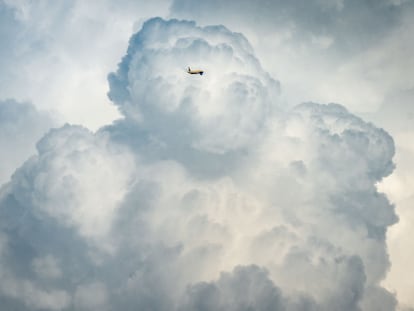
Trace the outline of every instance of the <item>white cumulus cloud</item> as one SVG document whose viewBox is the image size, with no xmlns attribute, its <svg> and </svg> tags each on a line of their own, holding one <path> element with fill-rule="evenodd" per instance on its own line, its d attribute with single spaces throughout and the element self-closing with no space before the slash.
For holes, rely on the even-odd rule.
<svg viewBox="0 0 414 311">
<path fill-rule="evenodd" d="M 353 115 L 340 105 L 301 104 L 292 109 L 283 106 L 279 97 L 279 84 L 262 68 L 246 38 L 221 26 L 200 27 L 193 22 L 153 18 L 144 23 L 142 29 L 131 38 L 128 51 L 115 73 L 109 75 L 110 88 L 109 96 L 119 108 L 124 118 L 93 133 L 83 127 L 66 125 L 50 132 L 37 143 L 37 155 L 25 163 L 1 190 L 0 203 L 1 271 L 9 271 L 3 277 L 16 286 L 0 286 L 0 300 L 7 306 L 20 306 L 22 310 L 103 310 L 365 310 L 394 310 L 398 301 L 380 285 L 390 265 L 385 242 L 387 228 L 397 221 L 393 206 L 375 185 L 393 171 L 394 141 L 385 131 Z M 43 304 L 32 304 L 26 293 L 27 284 L 49 295 Z M 204 76 L 187 75 L 186 66 L 205 70 Z"/>
</svg>

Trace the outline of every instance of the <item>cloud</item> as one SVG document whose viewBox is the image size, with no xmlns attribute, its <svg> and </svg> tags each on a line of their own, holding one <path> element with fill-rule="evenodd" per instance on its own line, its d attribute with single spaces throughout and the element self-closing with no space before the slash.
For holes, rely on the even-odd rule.
<svg viewBox="0 0 414 311">
<path fill-rule="evenodd" d="M 253 137 L 265 124 L 267 115 L 277 107 L 278 84 L 260 66 L 252 51 L 251 47 L 244 37 L 219 26 L 213 26 L 204 28 L 196 27 L 193 22 L 177 22 L 173 20 L 166 22 L 160 19 L 151 19 L 144 24 L 142 30 L 131 38 L 128 54 L 124 57 L 116 74 L 109 75 L 110 87 L 109 97 L 120 107 L 120 111 L 128 118 L 133 118 L 139 121 L 141 127 L 164 142 L 173 141 L 190 141 L 190 145 L 194 148 L 220 154 L 245 147 L 252 141 Z M 188 66 L 196 67 L 204 65 L 205 74 L 202 79 L 182 74 Z"/>
<path fill-rule="evenodd" d="M 109 303 L 107 297 L 107 292 L 104 284 L 100 283 L 92 283 L 94 284 L 83 285 L 79 286 L 75 293 L 75 299 L 74 305 L 77 310 L 109 310 Z"/>
<path fill-rule="evenodd" d="M 8 181 L 15 169 L 19 167 L 28 157 L 35 153 L 35 143 L 53 126 L 58 123 L 53 119 L 51 114 L 37 110 L 31 103 L 22 103 L 11 100 L 0 101 L 0 148 L 2 151 L 0 155 L 0 185 Z"/>
<path fill-rule="evenodd" d="M 412 33 L 413 1 L 400 2 L 385 0 L 372 2 L 368 1 L 325 1 L 321 0 L 303 1 L 261 1 L 253 3 L 248 1 L 227 2 L 209 1 L 199 5 L 199 1 L 186 0 L 175 0 L 171 8 L 171 16 L 177 18 L 194 19 L 203 24 L 221 24 L 244 33 L 252 43 L 258 55 L 269 72 L 274 76 L 282 78 L 285 101 L 295 104 L 309 100 L 323 103 L 336 102 L 345 105 L 354 112 L 361 113 L 377 111 L 382 102 L 386 102 L 387 97 L 399 90 L 412 87 L 412 78 L 408 73 L 412 71 L 413 65 L 410 57 L 402 56 L 406 53 L 412 54 L 413 49 L 411 41 L 407 39 Z"/>
<path fill-rule="evenodd" d="M 363 290 L 364 274 L 359 273 L 363 270 L 361 261 L 357 258 L 340 259 L 337 268 L 350 275 L 347 279 L 348 284 L 342 284 L 341 290 L 333 297 L 324 302 L 318 304 L 315 300 L 303 293 L 298 293 L 294 296 L 284 297 L 282 291 L 269 278 L 267 271 L 256 266 L 236 266 L 232 272 L 221 273 L 220 277 L 217 281 L 208 283 L 204 282 L 189 286 L 183 299 L 183 307 L 179 307 L 179 310 L 293 310 L 359 310 L 357 305 Z"/>
<path fill-rule="evenodd" d="M 200 4 L 193 0 L 174 0 L 171 11 L 173 15 L 186 18 L 191 17 L 203 23 L 225 23 L 231 26 L 242 21 L 245 26 L 252 26 L 255 31 L 268 33 L 275 29 L 287 29 L 292 37 L 311 42 L 324 37 L 333 39 L 331 43 L 337 48 L 345 52 L 361 48 L 372 43 L 388 32 L 399 22 L 399 18 L 405 8 L 409 3 L 396 4 L 391 1 L 383 0 L 372 3 L 365 1 L 360 2 L 343 0 L 335 1 L 314 0 L 310 1 L 260 1 L 254 4 L 248 1 L 239 1 L 239 6 L 235 10 L 233 2 L 220 3 L 220 1 L 211 1 Z M 216 10 L 216 14 L 210 14 Z M 360 35 L 354 35 L 357 31 Z M 220 10 L 215 9 L 220 6 Z"/>
<path fill-rule="evenodd" d="M 93 239 L 106 235 L 110 229 L 108 223 L 118 204 L 122 199 L 129 182 L 129 172 L 132 160 L 128 160 L 128 155 L 118 151 L 117 147 L 107 142 L 107 138 L 99 136 L 97 138 L 87 129 L 77 126 L 66 125 L 62 128 L 52 130 L 37 143 L 38 156 L 30 159 L 16 172 L 11 181 L 15 199 L 24 205 L 28 202 L 32 203 L 27 207 L 37 211 L 37 217 L 54 219 L 58 223 L 66 227 L 77 227 L 82 236 Z M 105 192 L 105 198 L 100 194 Z"/>
<path fill-rule="evenodd" d="M 199 27 L 193 22 L 153 18 L 144 23 L 142 29 L 131 38 L 128 51 L 115 73 L 109 75 L 110 97 L 119 108 L 124 118 L 93 133 L 86 128 L 68 125 L 51 131 L 37 143 L 37 155 L 20 167 L 0 193 L 1 271 L 8 271 L 2 278 L 16 284 L 12 292 L 7 286 L 0 287 L 0 300 L 6 305 L 29 309 L 136 310 L 266 310 L 276 307 L 287 310 L 394 310 L 396 305 L 395 297 L 379 285 L 389 267 L 385 238 L 387 228 L 397 221 L 393 206 L 376 188 L 377 183 L 393 171 L 394 140 L 384 131 L 351 114 L 343 106 L 306 103 L 291 109 L 280 101 L 279 85 L 262 67 L 245 37 L 222 26 Z M 33 305 L 22 289 L 27 284 L 48 295 L 49 304 Z M 186 66 L 203 66 L 205 76 L 192 76 L 185 72 Z"/>
<path fill-rule="evenodd" d="M 188 0 L 175 0 L 172 8 L 171 17 L 194 19 L 203 24 L 219 23 L 242 32 L 252 44 L 264 67 L 275 77 L 280 77 L 282 84 L 282 101 L 292 105 L 309 100 L 323 103 L 336 102 L 346 106 L 349 110 L 386 129 L 394 138 L 396 146 L 396 172 L 381 185 L 381 190 L 386 192 L 396 206 L 401 222 L 392 227 L 388 235 L 388 245 L 393 263 L 387 283 L 388 288 L 397 294 L 400 300 L 414 307 L 412 295 L 414 283 L 409 281 L 414 279 L 412 267 L 408 268 L 406 263 L 414 260 L 409 239 L 412 234 L 409 226 L 403 224 L 412 222 L 413 216 L 411 210 L 413 193 L 411 189 L 413 170 L 410 160 L 413 156 L 414 129 L 412 123 L 413 81 L 411 73 L 414 69 L 412 55 L 414 51 L 412 41 L 414 13 L 413 1 L 288 1 L 262 1 L 256 2 L 242 1 L 222 3 L 218 1 L 199 2 Z"/>
<path fill-rule="evenodd" d="M 182 310 L 272 310 L 285 310 L 283 298 L 279 289 L 267 277 L 266 272 L 255 266 L 249 267 L 236 267 L 233 273 L 223 273 L 217 282 L 213 283 L 202 283 L 191 286 L 187 290 L 187 295 Z"/>
<path fill-rule="evenodd" d="M 122 0 L 115 3 L 110 0 L 84 3 L 76 0 L 53 1 L 49 0 L 38 2 L 27 0 L 12 1 L 2 0 L 0 4 L 0 16 L 1 22 L 0 39 L 2 43 L 0 50 L 0 63 L 2 70 L 0 77 L 0 91 L 3 98 L 14 98 L 19 101 L 31 101 L 38 109 L 58 111 L 66 122 L 80 124 L 95 130 L 119 117 L 115 108 L 106 97 L 107 87 L 106 74 L 114 67 L 126 48 L 127 40 L 142 21 L 154 15 L 165 16 L 168 12 L 169 0 L 145 1 Z"/>
<path fill-rule="evenodd" d="M 400 218 L 399 223 L 390 229 L 388 235 L 388 244 L 392 265 L 386 281 L 384 283 L 389 289 L 396 292 L 399 300 L 409 306 L 414 306 L 414 301 L 411 294 L 414 290 L 413 275 L 413 269 L 407 269 L 407 263 L 411 262 L 414 255 L 410 247 L 411 223 L 414 215 L 411 206 L 413 205 L 414 193 L 412 189 L 414 182 L 414 173 L 411 161 L 414 151 L 411 137 L 414 135 L 414 129 L 412 125 L 412 102 L 414 93 L 409 90 L 389 98 L 388 100 L 390 104 L 384 104 L 379 111 L 373 117 L 376 122 L 385 124 L 392 134 L 396 144 L 397 153 L 395 159 L 397 165 L 396 170 L 379 185 L 380 190 L 385 192 L 390 199 L 396 206 L 396 210 Z"/>
</svg>

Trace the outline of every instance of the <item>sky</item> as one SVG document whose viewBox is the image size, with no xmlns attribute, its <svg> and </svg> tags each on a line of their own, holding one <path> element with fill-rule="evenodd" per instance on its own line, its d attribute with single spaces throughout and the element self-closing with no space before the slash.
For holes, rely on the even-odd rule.
<svg viewBox="0 0 414 311">
<path fill-rule="evenodd" d="M 414 252 L 411 246 L 414 194 L 414 105 L 413 56 L 414 2 L 410 0 L 293 0 L 228 1 L 164 0 L 150 1 L 0 0 L 0 281 L 0 302 L 10 310 L 355 310 L 414 311 Z M 206 71 L 203 76 L 186 74 L 187 66 Z"/>
</svg>

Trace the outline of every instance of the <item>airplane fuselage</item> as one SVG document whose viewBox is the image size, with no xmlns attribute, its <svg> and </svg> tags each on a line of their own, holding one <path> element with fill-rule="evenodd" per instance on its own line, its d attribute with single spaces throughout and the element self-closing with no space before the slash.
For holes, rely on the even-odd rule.
<svg viewBox="0 0 414 311">
<path fill-rule="evenodd" d="M 191 70 L 190 67 L 189 67 L 187 71 L 187 73 L 192 74 L 196 74 L 203 75 L 204 71 L 202 70 L 197 70 L 199 69 L 195 70 Z"/>
</svg>

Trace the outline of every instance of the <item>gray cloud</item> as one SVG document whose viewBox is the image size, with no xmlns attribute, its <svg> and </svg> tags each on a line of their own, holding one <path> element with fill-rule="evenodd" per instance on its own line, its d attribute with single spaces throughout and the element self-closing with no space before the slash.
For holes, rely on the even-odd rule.
<svg viewBox="0 0 414 311">
<path fill-rule="evenodd" d="M 0 16 L 1 22 L 0 39 L 2 43 L 0 50 L 2 72 L 0 74 L 0 91 L 3 98 L 14 98 L 20 101 L 30 100 L 38 109 L 58 111 L 66 122 L 80 124 L 95 130 L 119 117 L 115 108 L 106 97 L 107 87 L 106 74 L 114 67 L 126 48 L 128 39 L 142 21 L 152 16 L 165 16 L 168 12 L 169 0 L 145 1 L 122 0 L 115 3 L 111 0 L 84 2 L 73 0 L 56 1 L 48 0 L 34 2 L 29 0 L 0 0 Z"/>
<path fill-rule="evenodd" d="M 230 273 L 222 273 L 216 282 L 205 283 L 198 283 L 187 288 L 186 293 L 183 299 L 183 305 L 177 309 L 182 310 L 274 310 L 330 310 L 334 309 L 341 310 L 360 310 L 358 306 L 358 302 L 362 295 L 364 280 L 363 268 L 362 263 L 359 258 L 347 258 L 337 259 L 335 268 L 344 273 L 349 275 L 340 286 L 340 290 L 325 301 L 317 302 L 309 296 L 304 293 L 299 292 L 289 297 L 285 297 L 281 289 L 276 286 L 269 277 L 267 271 L 256 266 L 250 266 L 244 267 L 238 266 Z M 328 263 L 324 263 L 325 269 Z M 292 260 L 295 260 L 292 255 Z"/>
<path fill-rule="evenodd" d="M 393 205 L 376 189 L 376 183 L 393 171 L 394 142 L 386 132 L 353 115 L 341 106 L 306 103 L 291 109 L 280 103 L 278 83 L 262 68 L 246 39 L 222 26 L 200 27 L 191 22 L 155 18 L 146 22 L 141 30 L 131 38 L 129 48 L 116 73 L 110 74 L 110 96 L 125 118 L 94 133 L 82 127 L 68 125 L 51 131 L 38 142 L 37 155 L 22 165 L 0 192 L 0 243 L 2 279 L 15 286 L 0 286 L 0 299 L 5 306 L 29 310 L 47 309 L 53 310 L 273 310 L 394 310 L 396 298 L 379 285 L 389 265 L 385 241 L 386 229 L 397 220 Z M 201 66 L 206 59 L 210 60 L 203 77 L 187 75 L 184 71 L 187 65 Z M 33 305 L 34 299 L 41 299 L 41 304 Z"/>
<path fill-rule="evenodd" d="M 50 128 L 56 124 L 56 121 L 52 120 L 52 116 L 46 112 L 37 110 L 31 103 L 22 103 L 11 100 L 0 101 L 0 147 L 1 151 L 0 158 L 0 184 L 8 181 L 15 169 L 19 167 L 28 157 L 35 153 L 35 144 Z"/>
<path fill-rule="evenodd" d="M 265 271 L 255 266 L 249 267 L 236 267 L 233 273 L 223 273 L 217 282 L 213 283 L 200 283 L 192 286 L 187 289 L 183 310 L 241 310 L 245 311 L 250 310 L 286 310 L 281 292 L 268 277 Z"/>
<path fill-rule="evenodd" d="M 171 11 L 174 16 L 196 19 L 203 23 L 223 23 L 232 27 L 242 24 L 259 32 L 270 33 L 275 29 L 279 30 L 284 29 L 289 30 L 292 40 L 305 40 L 308 45 L 316 37 L 321 36 L 334 39 L 332 47 L 339 49 L 344 53 L 365 48 L 388 34 L 390 30 L 399 25 L 401 16 L 406 8 L 412 5 L 409 1 L 402 3 L 397 3 L 388 0 L 374 1 L 376 2 L 347 0 L 331 1 L 318 0 L 308 1 L 299 0 L 295 1 L 271 1 L 265 0 L 257 2 L 239 1 L 236 10 L 233 2 L 210 1 L 201 3 L 193 0 L 174 0 Z"/>
</svg>

